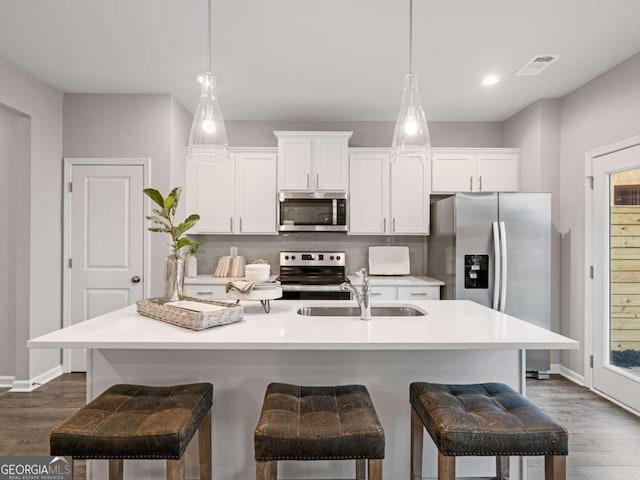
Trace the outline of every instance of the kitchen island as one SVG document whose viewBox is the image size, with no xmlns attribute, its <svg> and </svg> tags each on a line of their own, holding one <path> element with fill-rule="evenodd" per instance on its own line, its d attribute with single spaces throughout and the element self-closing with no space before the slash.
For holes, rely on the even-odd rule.
<svg viewBox="0 0 640 480">
<path fill-rule="evenodd" d="M 253 436 L 266 386 L 273 381 L 313 385 L 360 383 L 368 387 L 386 433 L 385 478 L 409 478 L 409 411 L 408 388 L 411 381 L 466 383 L 499 381 L 525 392 L 523 354 L 526 349 L 577 349 L 577 342 L 469 301 L 416 301 L 410 303 L 427 314 L 410 317 L 375 317 L 369 322 L 355 317 L 303 316 L 296 313 L 302 305 L 349 305 L 353 302 L 275 301 L 271 313 L 265 314 L 260 305 L 246 304 L 244 321 L 198 332 L 185 329 L 141 316 L 131 306 L 28 341 L 29 348 L 87 348 L 87 400 L 93 399 L 115 382 L 160 385 L 206 381 L 214 383 L 213 430 L 213 466 L 215 479 L 254 479 Z M 278 473 L 283 478 L 336 478 L 353 476 L 353 462 L 283 462 Z M 460 475 L 488 476 L 493 474 L 495 462 L 490 458 L 465 458 L 458 461 Z M 162 478 L 164 462 L 129 462 L 125 469 L 137 479 Z M 425 475 L 435 475 L 435 449 L 430 441 L 425 441 Z M 107 478 L 105 462 L 92 462 L 88 478 Z M 196 448 L 187 452 L 187 478 L 195 478 Z M 522 478 L 519 458 L 512 458 L 512 479 Z M 379 302 L 372 305 L 404 305 L 408 302 Z"/>
</svg>

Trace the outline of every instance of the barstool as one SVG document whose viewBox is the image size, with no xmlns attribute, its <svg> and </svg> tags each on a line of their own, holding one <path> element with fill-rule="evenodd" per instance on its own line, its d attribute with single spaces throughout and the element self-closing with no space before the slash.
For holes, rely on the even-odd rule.
<svg viewBox="0 0 640 480">
<path fill-rule="evenodd" d="M 490 383 L 466 385 L 451 385 L 418 382 L 410 384 L 411 423 L 411 480 L 422 479 L 422 467 L 423 426 L 427 429 L 438 450 L 438 480 L 455 480 L 455 460 L 457 456 L 496 456 L 497 480 L 507 479 L 509 475 L 509 456 L 545 456 L 545 480 L 564 480 L 566 476 L 566 456 L 568 452 L 568 432 L 521 395 L 506 385 L 498 383 Z"/>
<path fill-rule="evenodd" d="M 211 409 L 214 386 L 206 382 L 184 385 L 157 387 L 123 384 L 112 386 L 77 412 L 69 419 L 56 427 L 50 434 L 50 454 L 58 456 L 71 456 L 75 459 L 109 459 L 109 480 L 123 480 L 123 459 L 166 459 L 168 480 L 184 479 L 184 453 L 197 429 L 199 437 L 200 480 L 211 480 Z"/>
<path fill-rule="evenodd" d="M 356 459 L 356 479 L 365 479 L 365 459 L 368 464 L 368 479 L 373 480 L 382 480 L 382 465 L 385 444 L 384 433 L 366 387 L 359 385 L 329 386 L 319 387 L 272 383 L 267 388 L 260 418 L 256 428 L 254 440 L 257 480 L 275 480 L 277 476 L 277 462 L 283 460 L 311 461 L 316 460 L 337 460 Z"/>
</svg>

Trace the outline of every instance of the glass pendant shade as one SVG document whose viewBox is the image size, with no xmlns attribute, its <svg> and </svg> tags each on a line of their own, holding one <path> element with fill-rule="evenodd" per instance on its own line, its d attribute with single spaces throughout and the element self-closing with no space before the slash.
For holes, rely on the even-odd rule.
<svg viewBox="0 0 640 480">
<path fill-rule="evenodd" d="M 207 72 L 203 77 L 201 96 L 195 112 L 190 134 L 188 147 L 189 151 L 189 156 L 195 155 L 202 156 L 206 156 L 213 160 L 225 160 L 229 158 L 228 153 L 228 142 L 226 130 L 221 111 L 217 98 L 217 92 L 215 78 L 211 72 Z"/>
<path fill-rule="evenodd" d="M 420 101 L 417 75 L 410 73 L 405 78 L 404 89 L 400 111 L 397 120 L 394 133 L 391 152 L 392 160 L 397 158 L 408 157 L 422 156 L 427 160 L 431 154 L 431 142 L 423 108 Z"/>
</svg>

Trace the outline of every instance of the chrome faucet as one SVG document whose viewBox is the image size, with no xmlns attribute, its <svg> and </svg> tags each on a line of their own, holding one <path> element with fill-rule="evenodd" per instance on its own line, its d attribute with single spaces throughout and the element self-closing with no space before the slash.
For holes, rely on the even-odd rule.
<svg viewBox="0 0 640 480">
<path fill-rule="evenodd" d="M 355 274 L 362 276 L 362 284 L 360 292 L 349 282 L 340 283 L 340 290 L 347 290 L 351 292 L 361 310 L 361 320 L 371 320 L 370 290 L 368 276 L 365 268 L 363 268 Z"/>
</svg>

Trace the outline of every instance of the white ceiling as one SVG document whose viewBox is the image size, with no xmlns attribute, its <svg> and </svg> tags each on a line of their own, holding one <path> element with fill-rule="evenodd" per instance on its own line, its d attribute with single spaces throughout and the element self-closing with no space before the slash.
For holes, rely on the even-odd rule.
<svg viewBox="0 0 640 480">
<path fill-rule="evenodd" d="M 358 120 L 381 121 L 395 120 L 401 97 L 403 77 L 408 69 L 408 0 L 213 0 L 213 70 L 217 77 L 221 104 L 226 120 Z M 422 98 L 428 121 L 501 121 L 539 98 L 560 97 L 640 51 L 640 0 L 414 0 L 414 71 L 419 75 Z M 75 93 L 171 93 L 192 112 L 200 94 L 196 78 L 206 68 L 207 0 L 0 0 L 0 57 L 63 91 Z M 562 57 L 538 77 L 515 77 L 511 74 L 537 54 L 556 54 Z M 479 84 L 487 73 L 501 74 L 503 81 L 489 89 Z"/>
</svg>

